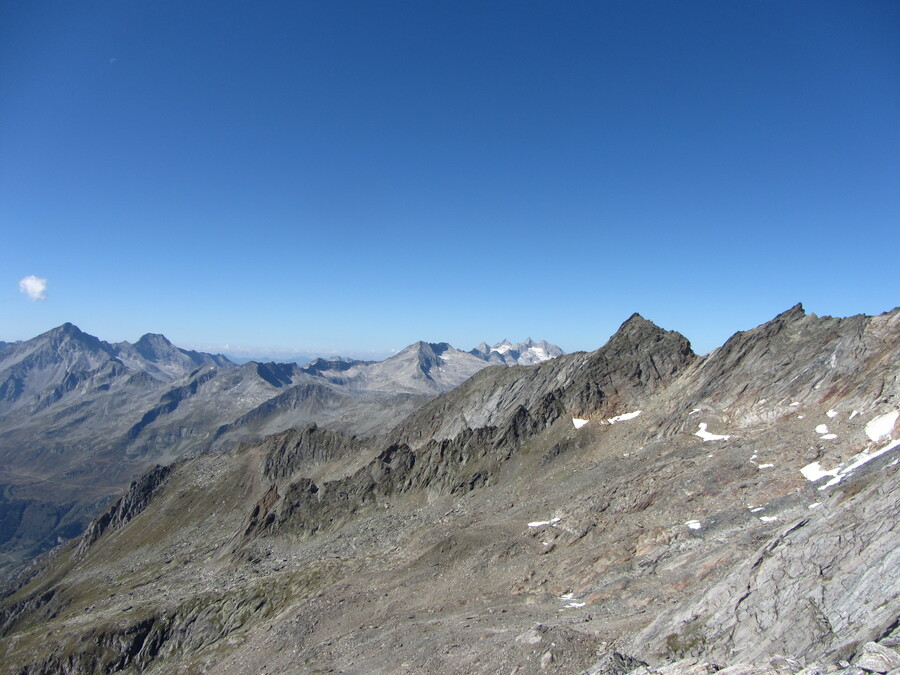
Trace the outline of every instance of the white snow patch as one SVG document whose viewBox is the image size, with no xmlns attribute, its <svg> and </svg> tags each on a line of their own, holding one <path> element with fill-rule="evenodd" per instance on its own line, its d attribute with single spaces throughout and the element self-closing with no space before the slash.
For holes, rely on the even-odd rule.
<svg viewBox="0 0 900 675">
<path fill-rule="evenodd" d="M 554 525 L 561 520 L 559 517 L 557 517 L 547 521 L 534 521 L 528 523 L 528 527 L 540 527 L 548 525 Z"/>
<path fill-rule="evenodd" d="M 567 593 L 560 596 L 559 597 L 560 600 L 567 601 L 572 600 L 574 596 L 574 593 L 570 592 L 571 593 Z"/>
<path fill-rule="evenodd" d="M 702 410 L 698 408 L 695 408 L 688 413 L 689 416 L 700 412 Z"/>
<path fill-rule="evenodd" d="M 585 606 L 587 602 L 571 602 L 566 605 L 566 608 L 580 608 Z"/>
<path fill-rule="evenodd" d="M 807 507 L 810 509 L 815 509 L 821 506 L 821 504 L 820 502 L 816 502 L 816 503 L 811 504 Z"/>
<path fill-rule="evenodd" d="M 890 437 L 895 423 L 897 419 L 900 415 L 900 411 L 895 410 L 877 417 L 868 422 L 865 427 L 865 432 L 869 439 L 875 442 Z"/>
<path fill-rule="evenodd" d="M 838 438 L 837 434 L 832 433 L 828 433 L 821 436 L 820 438 L 824 440 L 833 440 Z"/>
<path fill-rule="evenodd" d="M 825 476 L 835 476 L 838 470 L 827 471 L 822 468 L 819 462 L 814 462 L 800 469 L 801 474 L 809 481 L 814 482 Z"/>
<path fill-rule="evenodd" d="M 699 521 L 693 520 L 685 522 L 687 523 L 684 524 L 691 529 L 696 530 L 701 529 L 702 525 Z"/>
<path fill-rule="evenodd" d="M 622 414 L 608 419 L 607 421 L 611 424 L 613 424 L 617 422 L 630 420 L 635 418 L 642 414 L 641 409 L 636 411 Z"/>
<path fill-rule="evenodd" d="M 804 419 L 805 416 L 804 415 L 800 415 L 796 418 L 800 420 Z"/>
<path fill-rule="evenodd" d="M 707 423 L 699 423 L 699 430 L 693 434 L 699 437 L 704 441 L 719 440 L 727 440 L 731 437 L 728 435 L 720 435 L 711 433 L 707 431 Z"/>
<path fill-rule="evenodd" d="M 825 434 L 829 433 L 827 425 L 824 424 L 820 424 L 815 427 L 815 432 L 819 434 Z"/>
<path fill-rule="evenodd" d="M 758 465 L 759 470 L 760 469 L 773 468 L 774 466 L 774 464 L 769 464 L 771 463 L 767 464 L 762 464 Z"/>
<path fill-rule="evenodd" d="M 798 401 L 795 401 L 790 403 L 790 406 L 794 407 L 795 406 L 799 406 L 802 404 Z"/>
<path fill-rule="evenodd" d="M 853 410 L 850 416 L 849 415 L 849 419 L 853 419 L 854 418 L 860 414 L 858 410 Z"/>
<path fill-rule="evenodd" d="M 826 412 L 826 416 L 830 418 L 834 418 L 838 415 L 837 411 L 836 411 L 832 409 Z"/>
<path fill-rule="evenodd" d="M 532 347 L 525 351 L 534 355 L 535 358 L 542 362 L 549 360 L 553 357 L 546 352 L 547 351 L 540 347 Z"/>
<path fill-rule="evenodd" d="M 773 522 L 778 520 L 778 516 L 763 516 L 759 518 L 762 522 Z"/>
<path fill-rule="evenodd" d="M 837 484 L 856 469 L 870 461 L 900 446 L 900 439 L 891 442 L 879 449 L 870 452 L 864 451 L 852 457 L 845 463 L 830 470 L 824 470 L 818 462 L 811 463 L 800 470 L 807 480 L 814 482 L 829 475 L 832 479 L 817 489 L 822 490 Z"/>
<path fill-rule="evenodd" d="M 754 513 L 759 512 L 764 510 L 766 508 L 765 507 L 758 507 L 753 507 L 749 509 L 751 513 Z"/>
<path fill-rule="evenodd" d="M 576 429 L 579 429 L 588 423 L 589 420 L 578 418 L 572 418 L 572 420 L 573 424 Z"/>
</svg>

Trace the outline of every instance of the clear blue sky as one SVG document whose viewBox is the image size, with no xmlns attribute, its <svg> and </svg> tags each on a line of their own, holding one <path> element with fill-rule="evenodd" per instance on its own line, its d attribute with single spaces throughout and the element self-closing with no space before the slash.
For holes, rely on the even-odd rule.
<svg viewBox="0 0 900 675">
<path fill-rule="evenodd" d="M 598 348 L 633 311 L 687 336 L 702 353 L 802 300 L 810 313 L 838 315 L 879 313 L 900 304 L 897 262 L 900 237 L 900 2 L 880 2 L 632 2 L 423 2 L 21 1 L 0 3 L 0 339 L 26 339 L 68 320 L 104 340 L 135 340 L 145 332 L 162 332 L 180 346 L 387 352 L 423 338 L 468 349 L 482 340 L 545 338 L 569 351 Z M 20 292 L 20 280 L 31 275 L 48 281 L 41 300 Z"/>
</svg>

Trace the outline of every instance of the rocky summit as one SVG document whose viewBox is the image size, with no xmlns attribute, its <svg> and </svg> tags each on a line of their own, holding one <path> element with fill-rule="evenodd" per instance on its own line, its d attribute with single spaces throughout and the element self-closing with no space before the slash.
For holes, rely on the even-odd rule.
<svg viewBox="0 0 900 675">
<path fill-rule="evenodd" d="M 81 534 L 36 561 L 5 590 L 0 606 L 0 672 L 9 673 L 589 673 L 595 675 L 896 673 L 900 662 L 900 424 L 900 309 L 878 316 L 816 317 L 798 305 L 757 328 L 737 334 L 707 357 L 696 356 L 685 338 L 634 314 L 602 348 L 511 368 L 478 368 L 461 384 L 419 406 L 395 427 L 373 436 L 313 423 L 157 467 L 140 477 Z M 407 385 L 446 363 L 461 373 L 470 362 L 444 345 L 418 344 L 402 357 L 415 365 Z M 371 387 L 372 371 L 324 361 L 315 367 L 348 386 Z M 160 351 L 148 337 L 144 353 Z"/>
</svg>

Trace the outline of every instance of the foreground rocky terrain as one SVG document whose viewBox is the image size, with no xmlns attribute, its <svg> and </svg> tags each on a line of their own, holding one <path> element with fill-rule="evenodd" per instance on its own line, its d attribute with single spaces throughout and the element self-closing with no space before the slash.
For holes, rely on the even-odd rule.
<svg viewBox="0 0 900 675">
<path fill-rule="evenodd" d="M 807 315 L 799 305 L 758 328 L 738 334 L 705 358 L 694 355 L 687 340 L 634 314 L 602 348 L 533 365 L 484 369 L 450 392 L 423 405 L 383 437 L 363 438 L 312 425 L 154 469 L 144 475 L 81 536 L 53 550 L 8 588 L 0 605 L 0 672 L 297 673 L 309 672 L 382 673 L 623 673 L 888 672 L 900 666 L 900 540 L 898 536 L 900 312 L 840 319 Z"/>
</svg>

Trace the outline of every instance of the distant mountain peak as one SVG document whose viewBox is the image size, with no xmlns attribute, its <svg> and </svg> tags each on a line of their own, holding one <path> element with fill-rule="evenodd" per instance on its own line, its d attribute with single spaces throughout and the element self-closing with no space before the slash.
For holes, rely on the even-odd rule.
<svg viewBox="0 0 900 675">
<path fill-rule="evenodd" d="M 71 322 L 67 322 L 39 336 L 48 339 L 50 344 L 57 346 L 70 341 L 74 342 L 91 350 L 97 350 L 108 351 L 108 345 L 97 338 L 83 331 Z"/>
<path fill-rule="evenodd" d="M 168 360 L 181 354 L 181 350 L 176 347 L 162 334 L 151 333 L 147 333 L 140 338 L 133 346 L 140 355 L 149 361 L 153 362 L 157 362 L 161 360 Z"/>
<path fill-rule="evenodd" d="M 155 333 L 145 333 L 134 345 L 143 344 L 163 344 L 169 346 L 173 345 L 163 334 Z"/>
<path fill-rule="evenodd" d="M 416 354 L 418 361 L 418 369 L 428 377 L 431 378 L 431 369 L 440 366 L 440 357 L 452 348 L 448 343 L 428 343 L 423 341 L 419 341 L 413 345 L 412 353 Z"/>
<path fill-rule="evenodd" d="M 66 322 L 44 334 L 53 337 L 80 337 L 88 335 L 74 324 L 70 322 Z"/>
<path fill-rule="evenodd" d="M 424 341 L 418 341 L 411 344 L 396 354 L 395 357 L 404 354 L 416 354 L 430 356 L 438 356 L 450 349 L 453 349 L 451 345 L 445 342 L 437 343 L 431 343 Z"/>
<path fill-rule="evenodd" d="M 470 353 L 476 354 L 475 353 L 485 354 L 485 355 L 489 353 L 491 348 L 485 341 L 476 346 Z"/>
<path fill-rule="evenodd" d="M 514 347 L 511 342 L 507 339 L 503 339 L 501 342 L 491 347 L 491 351 L 495 351 L 501 353 L 505 353 L 513 349 Z"/>
</svg>

